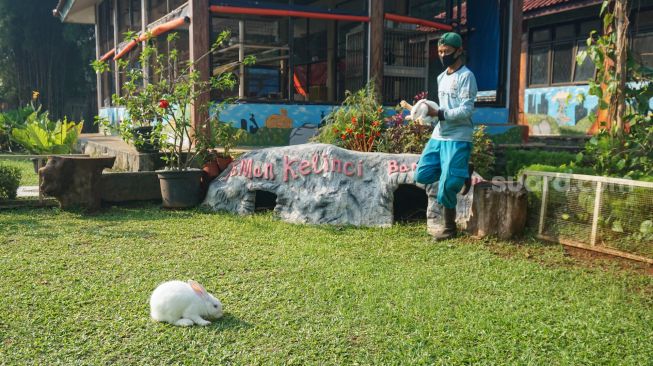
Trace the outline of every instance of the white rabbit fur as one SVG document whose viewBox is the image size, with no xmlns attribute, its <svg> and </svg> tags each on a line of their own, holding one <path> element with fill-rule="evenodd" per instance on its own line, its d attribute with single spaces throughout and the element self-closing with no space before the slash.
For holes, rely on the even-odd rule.
<svg viewBox="0 0 653 366">
<path fill-rule="evenodd" d="M 222 303 L 210 294 L 198 283 L 191 280 L 187 282 L 179 281 L 175 280 L 166 282 L 159 285 L 153 292 L 150 299 L 150 313 L 152 318 L 156 321 L 165 322 L 179 326 L 190 326 L 194 324 L 205 326 L 211 323 L 207 319 L 217 319 L 223 316 Z"/>
<path fill-rule="evenodd" d="M 434 109 L 439 109 L 438 104 L 432 101 L 424 99 L 421 99 L 416 103 L 412 106 L 408 105 L 408 104 L 402 101 L 402 106 L 411 108 L 405 108 L 410 110 L 410 114 L 404 119 L 411 120 L 419 124 L 426 125 L 433 125 L 439 121 L 437 117 L 432 117 L 428 116 L 428 106 Z"/>
</svg>

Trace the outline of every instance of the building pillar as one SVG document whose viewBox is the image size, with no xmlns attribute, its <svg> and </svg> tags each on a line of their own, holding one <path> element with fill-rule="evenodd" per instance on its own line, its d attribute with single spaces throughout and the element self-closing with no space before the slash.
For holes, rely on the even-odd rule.
<svg viewBox="0 0 653 366">
<path fill-rule="evenodd" d="M 528 80 L 528 30 L 524 28 L 522 31 L 521 44 L 520 70 L 519 75 L 519 101 L 517 121 L 519 125 L 520 124 L 527 126 L 529 129 L 529 135 L 530 133 L 530 127 L 529 127 L 526 119 L 525 96 L 525 92 Z"/>
<path fill-rule="evenodd" d="M 337 23 L 334 21 L 329 21 L 327 28 L 327 86 L 327 93 L 326 97 L 328 102 L 334 103 L 336 100 L 336 74 L 337 62 L 336 58 L 337 48 L 336 31 Z"/>
<path fill-rule="evenodd" d="M 368 45 L 369 65 L 369 69 L 368 73 L 370 81 L 374 81 L 380 102 L 382 98 L 384 67 L 383 59 L 384 43 L 384 1 L 370 0 L 368 4 L 369 8 L 370 23 L 369 24 L 369 41 Z"/>
<path fill-rule="evenodd" d="M 141 30 L 142 34 L 146 34 L 149 21 L 149 13 L 148 0 L 141 0 Z M 142 66 L 143 70 L 143 75 L 144 77 L 143 84 L 146 85 L 148 84 L 149 76 L 149 64 L 145 62 Z M 147 44 L 146 40 L 142 42 L 143 49 Z"/>
<path fill-rule="evenodd" d="M 113 6 L 112 17 L 113 21 L 114 41 L 114 47 L 116 51 L 116 55 L 118 52 L 118 47 L 121 42 L 121 36 L 119 30 L 119 17 L 118 0 L 113 0 Z M 121 95 L 120 75 L 120 71 L 118 67 L 118 61 L 114 59 L 114 76 L 115 94 L 119 96 Z"/>
<path fill-rule="evenodd" d="M 100 37 L 100 26 L 99 21 L 100 23 L 99 5 L 97 4 L 93 7 L 95 7 L 95 36 L 96 56 L 96 60 L 99 60 L 102 56 L 101 52 Z M 97 97 L 97 102 L 98 114 L 101 107 L 102 109 L 102 73 L 97 72 L 96 75 Z"/>
<path fill-rule="evenodd" d="M 193 69 L 199 71 L 201 81 L 208 81 L 210 69 L 210 57 L 201 57 L 208 53 L 210 49 L 210 42 L 209 38 L 210 32 L 209 26 L 210 22 L 209 5 L 209 0 L 188 0 L 191 22 L 189 30 L 189 43 L 190 59 L 193 63 Z M 202 94 L 191 106 L 191 122 L 195 130 L 201 128 L 201 124 L 207 120 L 208 114 L 206 107 L 210 101 L 210 93 L 207 92 Z"/>
<path fill-rule="evenodd" d="M 520 95 L 520 67 L 522 55 L 521 43 L 523 30 L 522 29 L 523 17 L 522 12 L 523 4 L 523 0 L 513 0 L 511 3 L 512 32 L 510 36 L 511 49 L 509 55 L 510 59 L 509 82 L 509 99 L 508 103 L 509 107 L 509 123 L 518 124 L 519 111 L 523 111 L 523 95 Z"/>
</svg>

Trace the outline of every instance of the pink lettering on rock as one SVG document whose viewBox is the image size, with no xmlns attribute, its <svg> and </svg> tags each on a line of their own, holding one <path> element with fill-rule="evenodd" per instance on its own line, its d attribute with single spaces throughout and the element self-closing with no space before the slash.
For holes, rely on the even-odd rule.
<svg viewBox="0 0 653 366">
<path fill-rule="evenodd" d="M 298 160 L 293 160 L 288 158 L 288 156 L 284 156 L 284 160 L 283 173 L 284 171 L 283 179 L 284 183 L 288 181 L 289 174 L 292 178 L 292 179 L 296 179 L 297 175 L 294 171 L 292 165 Z"/>
<path fill-rule="evenodd" d="M 303 160 L 300 162 L 299 169 L 299 173 L 305 176 L 311 173 L 311 163 L 307 160 Z"/>
<path fill-rule="evenodd" d="M 395 173 L 399 171 L 399 167 L 397 161 L 393 160 L 390 160 L 388 163 L 388 173 L 389 175 Z"/>
<path fill-rule="evenodd" d="M 350 162 L 346 162 L 344 165 L 344 172 L 346 176 L 351 176 L 355 175 L 354 163 Z"/>
</svg>

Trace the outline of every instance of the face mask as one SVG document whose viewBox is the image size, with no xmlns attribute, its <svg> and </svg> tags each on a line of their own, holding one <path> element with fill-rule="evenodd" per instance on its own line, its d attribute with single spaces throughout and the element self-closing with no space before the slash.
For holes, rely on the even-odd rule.
<svg viewBox="0 0 653 366">
<path fill-rule="evenodd" d="M 446 68 L 452 65 L 457 61 L 460 56 L 461 55 L 455 56 L 456 52 L 456 50 L 452 53 L 439 58 L 443 66 Z"/>
</svg>

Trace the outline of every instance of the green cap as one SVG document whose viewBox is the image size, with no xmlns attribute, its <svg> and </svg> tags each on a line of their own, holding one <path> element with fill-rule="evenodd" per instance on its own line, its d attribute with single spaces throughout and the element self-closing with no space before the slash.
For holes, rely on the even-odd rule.
<svg viewBox="0 0 653 366">
<path fill-rule="evenodd" d="M 453 32 L 449 32 L 442 35 L 438 42 L 438 45 L 446 45 L 451 46 L 455 48 L 460 48 L 462 45 L 462 40 L 461 36 L 457 33 Z"/>
</svg>

